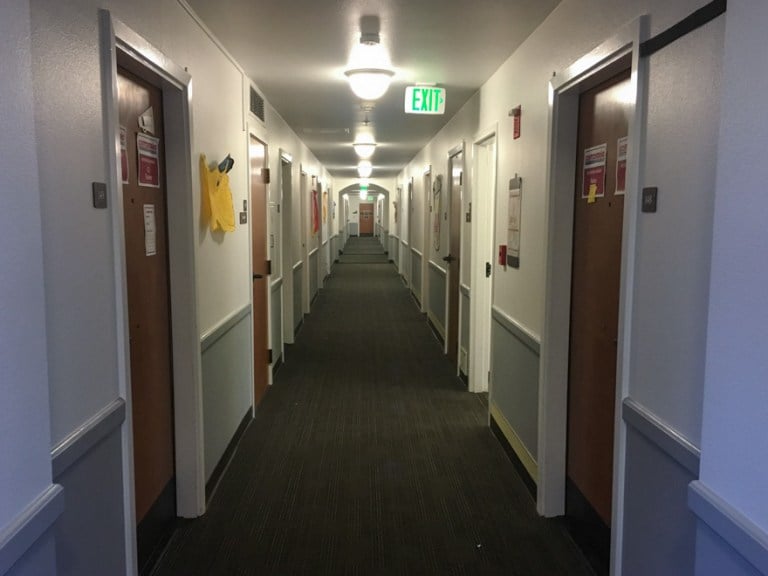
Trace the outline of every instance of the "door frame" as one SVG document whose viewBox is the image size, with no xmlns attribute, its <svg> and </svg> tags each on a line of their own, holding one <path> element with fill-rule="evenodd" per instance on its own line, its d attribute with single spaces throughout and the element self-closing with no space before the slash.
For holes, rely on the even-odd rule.
<svg viewBox="0 0 768 576">
<path fill-rule="evenodd" d="M 311 302 L 310 290 L 309 239 L 310 239 L 309 228 L 311 225 L 311 208 L 308 195 L 311 191 L 311 177 L 303 164 L 300 164 L 299 171 L 300 176 L 299 180 L 300 208 L 300 225 L 299 240 L 301 248 L 300 252 L 302 265 L 302 319 L 305 314 L 309 314 Z"/>
<path fill-rule="evenodd" d="M 283 322 L 283 361 L 285 361 L 285 344 L 294 344 L 293 324 L 294 320 L 293 299 L 293 254 L 295 238 L 293 236 L 294 223 L 292 210 L 294 193 L 293 186 L 293 156 L 285 150 L 280 147 L 279 152 L 279 171 L 278 175 L 279 197 L 278 205 L 282 211 L 280 221 L 280 238 L 281 242 L 280 249 L 282 286 Z M 283 174 L 283 168 L 284 164 L 289 168 L 291 178 L 287 196 L 285 192 L 285 180 Z M 287 303 L 287 298 L 290 298 L 290 307 Z"/>
<path fill-rule="evenodd" d="M 259 123 L 249 121 L 245 131 L 246 141 L 246 157 L 249 165 L 247 180 L 248 189 L 249 217 L 248 236 L 249 278 L 253 273 L 253 227 L 254 223 L 251 217 L 253 213 L 252 182 L 252 175 L 250 167 L 250 150 L 251 138 L 255 139 L 258 143 L 264 147 L 264 159 L 263 168 L 269 169 L 269 147 L 267 143 L 267 134 L 265 128 Z M 269 236 L 271 232 L 271 227 L 269 206 L 271 195 L 270 182 L 265 184 L 265 196 L 263 208 L 265 219 L 265 228 L 264 233 L 265 253 L 267 260 L 271 258 L 269 243 Z M 267 335 L 266 344 L 268 349 L 273 347 L 272 336 L 272 325 L 271 304 L 273 279 L 270 273 L 265 279 L 266 285 L 266 305 Z M 251 367 L 251 410 L 254 417 L 257 409 L 255 394 L 255 364 L 252 356 Z M 250 291 L 251 327 L 251 339 L 250 348 L 253 353 L 255 349 L 255 336 L 253 322 L 256 315 L 254 308 L 253 295 L 253 288 L 251 284 Z M 272 386 L 272 365 L 268 363 L 267 368 L 267 387 Z M 235 207 L 236 213 L 239 208 Z"/>
<path fill-rule="evenodd" d="M 191 146 L 191 76 L 156 48 L 106 10 L 99 10 L 101 36 L 101 73 L 104 107 L 105 147 L 113 152 L 106 155 L 114 263 L 117 337 L 118 390 L 127 408 L 122 430 L 122 456 L 123 500 L 127 574 L 135 574 L 137 570 L 133 451 L 133 432 L 126 263 L 123 212 L 122 179 L 120 175 L 120 136 L 118 111 L 117 60 L 130 71 L 158 86 L 163 94 L 164 108 L 171 315 L 173 371 L 174 417 L 177 515 L 190 518 L 202 515 L 206 509 L 203 440 L 202 382 L 200 338 L 197 322 L 195 207 L 194 197 L 187 192 L 193 189 Z"/>
<path fill-rule="evenodd" d="M 432 164 L 426 165 L 422 173 L 423 210 L 422 219 L 423 232 L 422 236 L 421 291 L 421 313 L 427 313 L 429 304 L 429 266 L 432 242 L 432 235 L 430 218 L 431 214 L 432 190 Z"/>
<path fill-rule="evenodd" d="M 493 271 L 495 254 L 495 212 L 498 189 L 498 124 L 478 133 L 473 141 L 472 170 L 472 202 L 471 257 L 472 269 L 470 273 L 471 290 L 470 307 L 470 341 L 475 344 L 469 349 L 469 390 L 473 392 L 483 392 L 489 390 L 489 380 L 487 376 L 491 369 L 491 313 L 493 302 L 494 276 L 485 277 L 485 262 L 490 262 Z M 489 180 L 490 190 L 481 189 L 479 183 L 479 174 L 478 163 L 481 149 L 486 150 L 493 143 L 494 149 L 490 161 L 493 167 L 492 174 Z"/>
<path fill-rule="evenodd" d="M 463 140 L 449 150 L 447 156 L 446 178 L 444 184 L 447 195 L 446 201 L 447 225 L 447 253 L 451 253 L 451 240 L 453 217 L 453 178 L 452 174 L 453 164 L 453 159 L 457 154 L 462 154 L 462 172 L 466 172 L 466 150 L 465 141 Z M 458 377 L 460 364 L 461 320 L 461 297 L 462 233 L 461 210 L 458 217 L 459 253 L 458 279 L 457 310 L 455 321 L 457 323 L 456 360 L 455 370 Z M 449 354 L 450 312 L 451 263 L 447 261 L 446 272 L 445 336 L 444 351 L 445 355 Z M 459 202 L 459 206 L 463 206 L 463 199 L 464 187 L 468 181 L 462 176 L 462 181 Z"/>
<path fill-rule="evenodd" d="M 620 574 L 623 538 L 623 513 L 626 430 L 621 417 L 621 406 L 628 393 L 629 383 L 631 320 L 641 166 L 644 131 L 647 64 L 640 56 L 640 44 L 648 38 L 649 22 L 647 16 L 642 16 L 619 29 L 615 35 L 562 71 L 555 74 L 549 85 L 549 133 L 546 193 L 547 235 L 547 258 L 544 313 L 539 382 L 539 443 L 538 456 L 539 474 L 537 511 L 544 516 L 561 516 L 565 509 L 568 368 L 572 245 L 579 97 L 581 92 L 598 84 L 630 66 L 633 102 L 628 104 L 630 115 L 628 137 L 627 186 L 623 225 L 615 412 L 613 502 L 611 541 L 611 574 Z"/>
</svg>

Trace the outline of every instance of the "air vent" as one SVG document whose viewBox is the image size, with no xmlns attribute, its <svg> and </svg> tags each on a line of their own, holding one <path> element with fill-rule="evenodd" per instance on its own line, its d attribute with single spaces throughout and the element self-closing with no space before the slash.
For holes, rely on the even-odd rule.
<svg viewBox="0 0 768 576">
<path fill-rule="evenodd" d="M 260 120 L 265 121 L 264 98 L 257 92 L 251 86 L 250 91 L 250 112 L 260 119 Z"/>
</svg>

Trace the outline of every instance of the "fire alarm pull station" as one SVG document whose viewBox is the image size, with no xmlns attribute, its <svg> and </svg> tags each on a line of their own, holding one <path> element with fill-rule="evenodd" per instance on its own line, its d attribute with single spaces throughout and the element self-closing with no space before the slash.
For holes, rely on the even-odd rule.
<svg viewBox="0 0 768 576">
<path fill-rule="evenodd" d="M 507 262 L 507 246 L 505 245 L 499 245 L 499 265 L 500 265 L 506 268 Z"/>
</svg>

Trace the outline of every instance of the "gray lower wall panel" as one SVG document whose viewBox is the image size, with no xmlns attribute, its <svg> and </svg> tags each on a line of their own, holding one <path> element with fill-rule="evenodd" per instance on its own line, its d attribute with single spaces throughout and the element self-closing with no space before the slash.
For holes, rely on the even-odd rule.
<svg viewBox="0 0 768 576">
<path fill-rule="evenodd" d="M 429 279 L 428 283 L 429 297 L 428 301 L 429 309 L 428 307 L 430 319 L 445 336 L 445 319 L 446 297 L 446 272 L 430 262 L 429 267 Z"/>
<path fill-rule="evenodd" d="M 539 355 L 538 346 L 531 347 L 531 343 L 523 340 L 494 314 L 492 322 L 492 339 L 491 366 L 492 379 L 490 399 L 500 410 L 534 460 L 537 458 L 538 440 L 538 417 Z"/>
<path fill-rule="evenodd" d="M 623 576 L 693 576 L 696 540 L 696 520 L 687 505 L 687 489 L 690 482 L 696 478 L 688 468 L 673 458 L 644 434 L 629 424 L 627 430 L 624 508 L 624 531 Z"/>
<path fill-rule="evenodd" d="M 768 534 L 764 528 L 756 523 L 741 510 L 735 507 L 702 481 L 698 480 L 691 483 L 688 488 L 688 506 L 697 517 L 697 575 L 702 574 L 706 576 L 725 574 L 732 576 L 739 576 L 757 574 L 768 575 Z"/>
<path fill-rule="evenodd" d="M 63 574 L 56 567 L 56 547 L 54 538 L 54 530 L 52 527 L 42 535 L 10 568 L 3 576 L 47 576 L 53 574 Z M 116 572 L 113 574 L 124 574 L 124 567 L 122 572 Z"/>
<path fill-rule="evenodd" d="M 38 557 L 42 552 L 39 544 L 50 537 L 53 526 L 64 511 L 64 499 L 62 486 L 58 484 L 51 484 L 32 500 L 14 517 L 5 525 L 0 528 L 0 575 L 5 575 L 15 566 L 26 563 L 37 565 L 44 560 Z M 54 573 L 53 553 L 51 554 L 48 572 Z"/>
<path fill-rule="evenodd" d="M 336 235 L 331 238 L 330 243 L 330 261 L 331 265 L 338 259 L 340 246 L 339 245 L 340 240 L 338 235 Z"/>
<path fill-rule="evenodd" d="M 123 505 L 122 454 L 121 427 L 117 427 L 53 480 L 64 488 L 65 509 L 53 529 L 55 536 L 57 576 L 79 576 L 95 574 L 125 575 L 125 529 Z"/>
<path fill-rule="evenodd" d="M 470 294 L 462 288 L 460 294 L 462 310 L 461 319 L 461 324 L 460 345 L 464 350 L 469 351 L 469 321 L 470 299 Z"/>
<path fill-rule="evenodd" d="M 310 299 L 314 298 L 318 291 L 318 277 L 319 255 L 319 251 L 315 251 L 309 255 L 309 277 Z"/>
<path fill-rule="evenodd" d="M 303 284 L 303 277 L 302 270 L 303 266 L 300 265 L 293 268 L 293 311 L 294 331 L 297 329 L 303 318 L 302 300 Z"/>
<path fill-rule="evenodd" d="M 241 316 L 238 322 L 231 326 L 222 334 L 213 334 L 205 339 L 212 339 L 213 343 L 209 345 L 203 343 L 202 365 L 205 477 L 207 481 L 227 448 L 251 402 L 251 366 L 252 362 L 251 329 L 251 313 Z"/>
<path fill-rule="evenodd" d="M 282 287 L 284 285 L 280 282 L 272 287 L 272 291 L 270 304 L 271 310 L 271 347 L 273 351 L 272 359 L 274 364 L 281 356 L 282 346 L 283 323 L 282 312 L 282 296 L 283 292 Z"/>
<path fill-rule="evenodd" d="M 411 290 L 420 301 L 422 297 L 422 278 L 421 280 L 422 273 L 421 269 L 422 263 L 422 258 L 421 254 L 414 250 L 411 250 Z"/>
<path fill-rule="evenodd" d="M 698 523 L 696 537 L 697 541 L 696 560 L 696 576 L 765 576 L 765 573 L 760 571 L 751 564 L 704 522 Z"/>
<path fill-rule="evenodd" d="M 400 244 L 399 239 L 395 236 L 389 236 L 390 243 L 389 250 L 389 259 L 394 263 L 396 268 L 399 270 L 399 250 Z"/>
</svg>

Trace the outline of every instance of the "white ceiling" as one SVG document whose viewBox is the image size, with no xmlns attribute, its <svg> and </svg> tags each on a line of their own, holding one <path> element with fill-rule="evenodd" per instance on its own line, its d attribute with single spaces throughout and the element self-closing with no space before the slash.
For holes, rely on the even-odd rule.
<svg viewBox="0 0 768 576">
<path fill-rule="evenodd" d="M 356 128 L 361 127 L 366 115 L 359 100 L 351 93 L 343 73 L 352 46 L 359 41 L 361 28 L 379 28 L 382 44 L 388 49 L 396 74 L 389 90 L 368 115 L 379 145 L 373 158 L 374 178 L 394 177 L 479 88 L 500 65 L 547 16 L 560 0 L 287 0 L 277 1 L 233 0 L 187 0 L 190 5 L 257 84 L 260 90 L 334 177 L 356 177 L 356 157 L 351 146 Z M 445 116 L 421 116 L 404 114 L 404 86 L 418 82 L 434 82 L 448 91 Z"/>
</svg>

